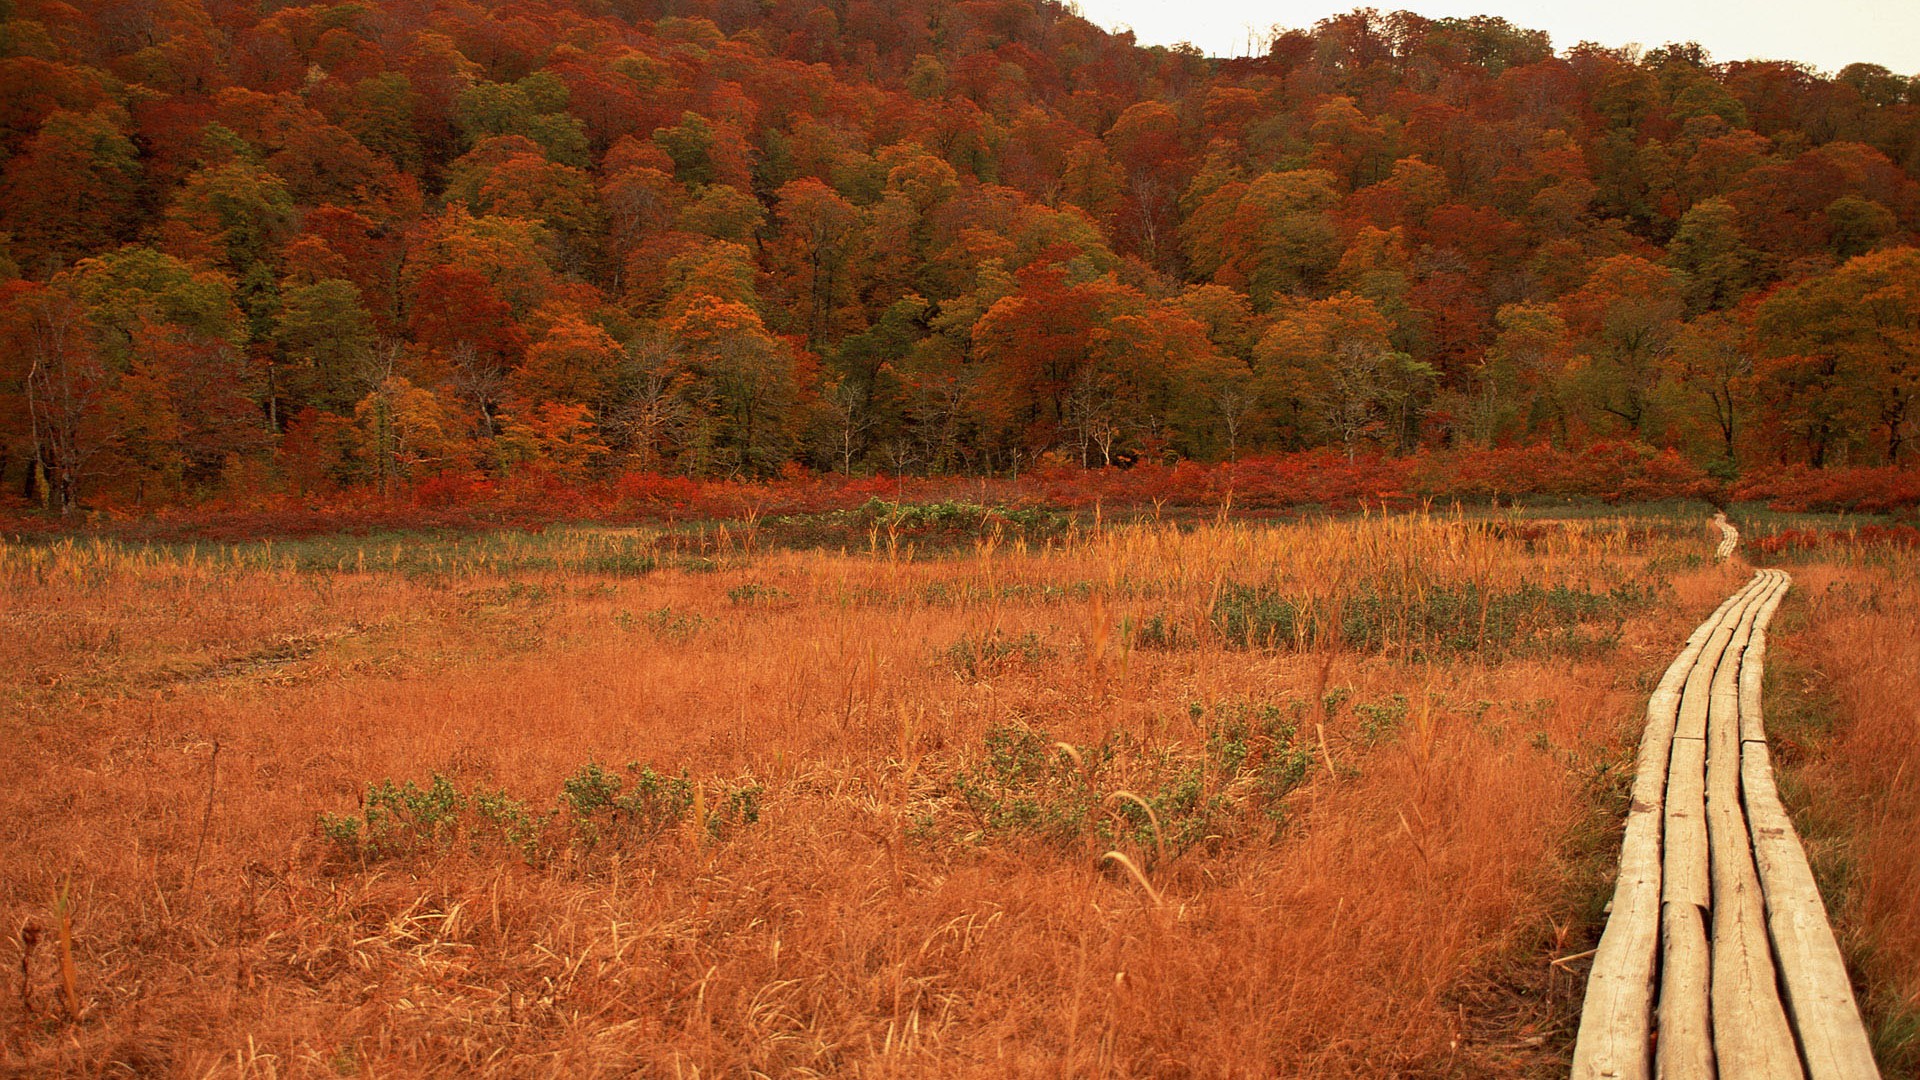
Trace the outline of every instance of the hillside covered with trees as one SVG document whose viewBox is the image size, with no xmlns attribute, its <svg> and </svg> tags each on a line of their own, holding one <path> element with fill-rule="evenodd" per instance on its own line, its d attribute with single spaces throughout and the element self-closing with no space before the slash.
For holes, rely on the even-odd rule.
<svg viewBox="0 0 1920 1080">
<path fill-rule="evenodd" d="M 1363 10 L 1276 37 L 1267 56 L 1226 62 L 1101 31 L 1059 4 L 1029 0 L 386 0 L 295 6 L 248 0 L 0 0 L 0 476 L 8 499 L 52 507 L 175 503 L 231 492 L 406 491 L 434 477 L 592 482 L 634 472 L 745 478 L 812 472 L 950 474 L 1232 459 L 1326 447 L 1329 460 L 1506 446 L 1622 444 L 1676 452 L 1707 473 L 1910 463 L 1920 437 L 1920 81 L 1859 64 L 1831 76 L 1787 63 L 1717 62 L 1692 45 L 1637 51 L 1555 43 L 1497 19 L 1441 20 Z"/>
</svg>

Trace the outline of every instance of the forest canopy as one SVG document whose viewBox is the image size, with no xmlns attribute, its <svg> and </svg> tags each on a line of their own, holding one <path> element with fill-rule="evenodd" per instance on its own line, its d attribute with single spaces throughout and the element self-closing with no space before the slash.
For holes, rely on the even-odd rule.
<svg viewBox="0 0 1920 1080">
<path fill-rule="evenodd" d="M 400 492 L 431 477 L 537 474 L 570 483 L 635 471 L 754 478 L 793 470 L 986 474 L 1047 464 L 1092 468 L 1325 448 L 1347 455 L 1622 441 L 1681 454 L 1723 478 L 1757 466 L 1899 465 L 1914 459 L 1920 387 L 1920 80 L 1861 63 L 1830 75 L 1786 62 L 1717 62 L 1698 47 L 1564 47 L 1498 18 L 1444 19 L 1361 10 L 1276 36 L 1266 56 L 1224 61 L 1099 30 L 1062 5 L 1034 0 L 524 0 L 381 0 L 295 7 L 247 0 L 0 0 L 0 479 L 8 496 L 51 506 L 180 501 L 232 490 Z"/>
</svg>

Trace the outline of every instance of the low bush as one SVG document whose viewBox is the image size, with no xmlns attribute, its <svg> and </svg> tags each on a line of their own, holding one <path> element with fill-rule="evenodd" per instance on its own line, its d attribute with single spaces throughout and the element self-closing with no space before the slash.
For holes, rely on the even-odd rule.
<svg viewBox="0 0 1920 1080">
<path fill-rule="evenodd" d="M 1152 747 L 1123 733 L 1112 733 L 1097 744 L 1078 746 L 1055 740 L 1046 730 L 1014 724 L 991 727 L 969 764 L 950 773 L 945 788 L 959 814 L 959 823 L 946 835 L 956 840 L 1029 839 L 1064 851 L 1124 848 L 1146 869 L 1179 857 L 1202 842 L 1245 836 L 1261 821 L 1274 828 L 1286 820 L 1286 798 L 1307 779 L 1313 754 L 1298 734 L 1299 706 L 1289 710 L 1273 705 L 1227 704 L 1209 710 L 1197 703 L 1191 707 L 1206 727 L 1204 749 Z M 931 816 L 923 821 L 923 831 L 938 833 Z"/>
<path fill-rule="evenodd" d="M 1789 529 L 1751 539 L 1749 545 L 1755 552 L 1771 556 L 1804 554 L 1830 550 L 1837 547 L 1887 547 L 1920 548 L 1920 529 L 1910 525 L 1868 525 L 1846 530 L 1817 529 L 1813 528 Z"/>
<path fill-rule="evenodd" d="M 465 849 L 475 854 L 516 854 L 530 862 L 545 862 L 561 851 L 645 845 L 688 823 L 707 839 L 721 841 L 759 820 L 763 788 L 750 781 L 696 780 L 687 774 L 667 775 L 639 763 L 627 764 L 625 777 L 591 761 L 564 780 L 552 806 L 541 812 L 502 791 L 461 790 L 447 777 L 435 772 L 424 786 L 412 780 L 374 782 L 366 788 L 358 814 L 320 813 L 317 826 L 338 857 L 360 863 Z"/>
<path fill-rule="evenodd" d="M 1375 583 L 1365 584 L 1336 602 L 1289 596 L 1272 587 L 1235 583 L 1223 584 L 1211 608 L 1211 625 L 1229 645 L 1246 648 L 1297 649 L 1331 640 L 1336 633 L 1341 647 L 1372 652 L 1398 652 L 1418 657 L 1482 652 L 1578 655 L 1612 646 L 1627 615 L 1647 609 L 1665 597 L 1663 586 L 1631 580 L 1603 593 L 1562 584 L 1549 587 L 1526 581 L 1507 589 L 1484 588 L 1474 583 L 1439 585 L 1418 589 Z"/>
<path fill-rule="evenodd" d="M 958 676 L 970 679 L 996 674 L 1015 664 L 1037 666 L 1056 657 L 1057 651 L 1043 642 L 1035 631 L 1030 631 L 1016 638 L 1009 637 L 997 630 L 987 634 L 964 637 L 953 642 L 943 652 L 944 660 Z"/>
</svg>

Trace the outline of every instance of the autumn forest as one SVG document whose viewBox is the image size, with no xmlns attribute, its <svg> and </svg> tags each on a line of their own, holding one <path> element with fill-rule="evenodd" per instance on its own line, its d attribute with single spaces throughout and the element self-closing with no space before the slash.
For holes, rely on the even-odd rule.
<svg viewBox="0 0 1920 1080">
<path fill-rule="evenodd" d="M 1642 49 L 1559 42 L 1496 18 L 1440 19 L 1363 10 L 1276 35 L 1264 56 L 1224 61 L 1099 30 L 1067 6 L 1033 0 L 385 0 L 297 6 L 248 0 L 0 0 L 0 499 L 38 510 L 179 503 L 237 493 L 406 493 L 424 484 L 526 477 L 579 485 L 632 474 L 747 479 L 827 473 L 984 476 L 1318 453 L 1317 460 L 1392 460 L 1493 448 L 1627 446 L 1727 482 L 1759 469 L 1899 466 L 1914 459 L 1920 396 L 1920 82 L 1865 64 L 1830 74 L 1783 62 L 1720 62 L 1692 44 Z"/>
<path fill-rule="evenodd" d="M 1420 1078 L 1920 1076 L 1920 76 L 1712 56 L 1697 44 L 1568 43 L 1506 21 L 1356 9 L 1226 59 L 1105 30 L 1055 0 L 239 0 L 0 0 L 0 822 L 0 1077 L 1185 1077 Z"/>
</svg>

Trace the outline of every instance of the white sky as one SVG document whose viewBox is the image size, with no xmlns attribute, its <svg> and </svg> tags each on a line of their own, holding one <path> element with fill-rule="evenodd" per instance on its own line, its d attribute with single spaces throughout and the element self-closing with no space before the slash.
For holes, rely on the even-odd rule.
<svg viewBox="0 0 1920 1080">
<path fill-rule="evenodd" d="M 1920 0 L 1512 0 L 1377 0 L 1369 5 L 1356 0 L 1078 0 L 1085 18 L 1106 28 L 1132 27 L 1142 45 L 1190 42 L 1211 55 L 1245 55 L 1250 27 L 1257 32 L 1275 26 L 1306 29 L 1321 18 L 1370 5 L 1384 12 L 1404 8 L 1430 17 L 1498 15 L 1517 25 L 1548 32 L 1557 51 L 1588 39 L 1610 47 L 1636 43 L 1651 48 L 1671 42 L 1698 41 L 1718 61 L 1758 58 L 1803 61 L 1832 74 L 1851 62 L 1875 62 L 1905 76 L 1920 73 Z"/>
</svg>

